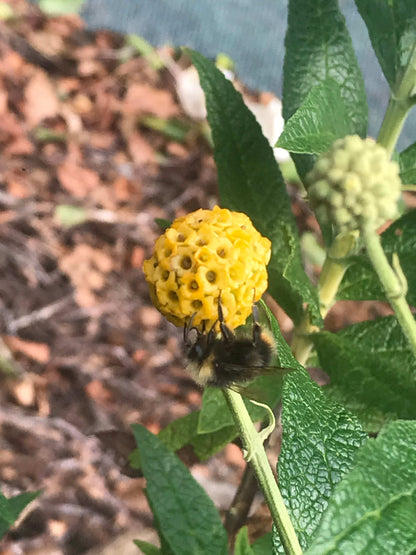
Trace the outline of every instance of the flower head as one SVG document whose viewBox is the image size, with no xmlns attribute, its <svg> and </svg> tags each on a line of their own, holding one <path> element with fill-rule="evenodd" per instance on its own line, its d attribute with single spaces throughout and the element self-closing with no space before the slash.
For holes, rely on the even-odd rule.
<svg viewBox="0 0 416 555">
<path fill-rule="evenodd" d="M 202 330 L 209 329 L 217 323 L 218 315 L 218 298 L 221 294 L 221 304 L 224 314 L 224 323 L 233 329 L 244 323 L 251 312 L 253 303 L 258 300 L 267 288 L 267 273 L 266 266 L 271 256 L 271 243 L 256 230 L 248 216 L 244 214 L 215 206 L 213 210 L 200 209 L 174 221 L 170 227 L 157 239 L 152 257 L 144 262 L 143 269 L 148 282 L 153 303 L 171 322 L 178 326 L 184 326 L 193 316 L 193 326 L 198 327 Z"/>
<path fill-rule="evenodd" d="M 341 231 L 352 231 L 369 224 L 374 228 L 397 216 L 397 204 L 401 191 L 401 182 L 399 176 L 399 169 L 397 163 L 390 160 L 387 151 L 370 138 L 362 139 L 356 135 L 337 140 L 326 153 L 321 155 L 311 172 L 307 176 L 308 192 L 311 204 L 315 209 L 318 217 L 322 223 L 332 223 Z"/>
</svg>

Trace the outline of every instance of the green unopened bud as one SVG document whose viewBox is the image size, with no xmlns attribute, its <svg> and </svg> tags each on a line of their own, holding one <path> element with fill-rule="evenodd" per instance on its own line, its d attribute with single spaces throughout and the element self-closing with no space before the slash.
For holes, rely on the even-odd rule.
<svg viewBox="0 0 416 555">
<path fill-rule="evenodd" d="M 394 219 L 398 213 L 397 203 L 401 192 L 401 184 L 398 165 L 389 159 L 387 151 L 370 138 L 362 139 L 355 134 L 335 141 L 331 148 L 320 157 L 306 179 L 310 201 L 322 223 L 332 223 L 342 232 L 359 229 L 364 225 L 370 225 L 375 229 L 384 223 L 388 219 Z"/>
</svg>

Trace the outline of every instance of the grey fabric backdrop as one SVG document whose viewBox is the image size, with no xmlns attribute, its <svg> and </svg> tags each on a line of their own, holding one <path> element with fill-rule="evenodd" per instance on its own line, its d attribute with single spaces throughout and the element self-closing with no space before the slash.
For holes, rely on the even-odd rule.
<svg viewBox="0 0 416 555">
<path fill-rule="evenodd" d="M 253 88 L 272 91 L 281 97 L 285 33 L 287 13 L 287 0 L 87 0 L 81 14 L 91 29 L 108 28 L 125 33 L 135 33 L 143 37 L 153 45 L 158 46 L 168 43 L 177 46 L 191 46 L 212 59 L 220 52 L 226 53 L 236 62 L 238 74 L 246 84 Z M 370 111 L 369 135 L 375 136 L 378 131 L 388 99 L 388 87 L 370 44 L 366 28 L 357 11 L 353 0 L 340 0 L 340 7 L 346 17 L 360 66 L 364 76 Z M 416 109 L 412 110 L 399 143 L 400 150 L 416 141 Z"/>
</svg>

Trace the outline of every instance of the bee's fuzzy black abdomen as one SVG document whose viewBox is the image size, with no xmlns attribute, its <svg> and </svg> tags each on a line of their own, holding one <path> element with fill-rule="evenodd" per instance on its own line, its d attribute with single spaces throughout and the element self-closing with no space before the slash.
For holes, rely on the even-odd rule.
<svg viewBox="0 0 416 555">
<path fill-rule="evenodd" d="M 261 374 L 264 369 L 270 365 L 275 351 L 275 345 L 273 336 L 269 330 L 262 330 L 257 318 L 258 314 L 255 306 L 253 306 L 253 324 L 251 336 L 240 336 L 225 325 L 219 298 L 218 307 L 218 317 L 221 333 L 217 335 L 214 326 L 208 333 L 204 333 L 192 326 L 192 319 L 184 329 L 184 338 L 187 358 L 189 362 L 188 369 L 196 381 L 202 386 L 227 387 L 245 384 Z M 191 332 L 197 333 L 195 340 L 191 341 L 190 336 Z"/>
<path fill-rule="evenodd" d="M 255 344 L 251 338 L 240 338 L 228 343 L 222 340 L 218 340 L 214 343 L 212 351 L 213 356 L 212 361 L 213 374 L 209 383 L 214 386 L 219 387 L 226 387 L 235 383 L 244 383 L 252 380 L 260 373 L 262 368 L 269 365 L 271 361 L 273 353 L 273 345 L 268 335 L 262 334 Z"/>
</svg>

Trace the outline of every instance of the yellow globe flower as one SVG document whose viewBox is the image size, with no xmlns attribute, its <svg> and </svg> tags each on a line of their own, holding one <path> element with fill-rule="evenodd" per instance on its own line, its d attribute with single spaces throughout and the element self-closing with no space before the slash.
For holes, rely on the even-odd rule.
<svg viewBox="0 0 416 555">
<path fill-rule="evenodd" d="M 259 300 L 267 287 L 267 272 L 266 267 L 271 257 L 271 242 L 257 231 L 247 215 L 214 206 L 213 210 L 200 209 L 174 221 L 172 225 L 157 239 L 152 257 L 144 262 L 143 267 L 153 303 L 167 318 L 177 326 L 183 326 L 193 317 L 193 325 L 202 330 L 209 330 L 218 321 L 218 299 L 220 294 L 225 324 L 233 329 L 245 323 L 252 310 L 253 303 Z"/>
</svg>

